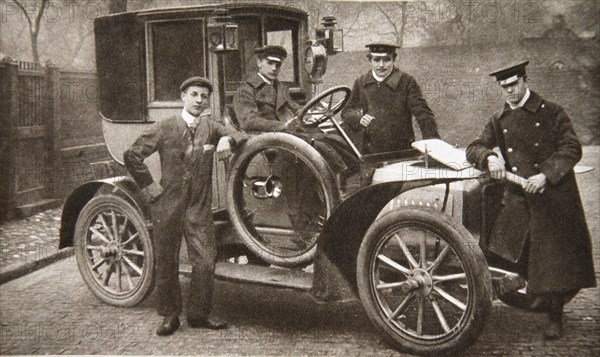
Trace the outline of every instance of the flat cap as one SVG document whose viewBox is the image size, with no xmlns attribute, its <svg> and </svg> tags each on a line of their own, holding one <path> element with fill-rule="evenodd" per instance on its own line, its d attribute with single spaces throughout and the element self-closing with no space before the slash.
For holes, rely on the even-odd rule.
<svg viewBox="0 0 600 357">
<path fill-rule="evenodd" d="M 497 82 L 501 85 L 505 85 L 510 84 L 516 82 L 520 78 L 525 76 L 526 72 L 526 67 L 529 63 L 529 61 L 524 61 L 515 63 L 492 72 L 488 75 L 495 77 Z"/>
<path fill-rule="evenodd" d="M 395 44 L 389 43 L 370 43 L 372 44 L 367 44 L 366 46 L 369 50 L 371 55 L 376 56 L 382 56 L 386 55 L 395 54 L 396 53 L 396 49 L 401 48 L 400 46 Z"/>
<path fill-rule="evenodd" d="M 194 76 L 185 80 L 180 86 L 180 92 L 184 92 L 189 86 L 194 85 L 208 88 L 211 93 L 213 89 L 211 82 L 206 78 L 198 76 Z"/>
<path fill-rule="evenodd" d="M 287 56 L 287 52 L 285 48 L 281 46 L 275 45 L 269 45 L 261 47 L 255 49 L 255 54 L 260 58 L 266 58 L 273 61 L 282 62 Z"/>
</svg>

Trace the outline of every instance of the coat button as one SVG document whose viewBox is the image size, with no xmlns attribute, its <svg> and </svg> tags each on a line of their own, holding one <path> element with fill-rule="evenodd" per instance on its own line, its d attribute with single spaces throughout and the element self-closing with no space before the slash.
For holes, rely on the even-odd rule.
<svg viewBox="0 0 600 357">
<path fill-rule="evenodd" d="M 507 149 L 508 153 L 512 153 L 513 152 L 513 148 L 509 148 Z"/>
<path fill-rule="evenodd" d="M 536 148 L 540 146 L 540 144 L 536 142 L 535 144 L 534 142 L 534 147 L 536 147 Z"/>
<path fill-rule="evenodd" d="M 515 173 L 518 171 L 517 167 L 512 167 L 512 172 Z"/>
<path fill-rule="evenodd" d="M 538 122 L 536 122 L 535 125 L 535 127 L 539 127 L 542 125 Z"/>
<path fill-rule="evenodd" d="M 505 134 L 509 131 L 507 129 L 503 129 L 503 133 Z"/>
<path fill-rule="evenodd" d="M 538 169 L 539 168 L 539 164 L 535 163 L 534 166 L 534 168 Z"/>
<path fill-rule="evenodd" d="M 543 104 L 542 103 L 541 108 L 544 108 L 545 106 L 545 104 Z"/>
</svg>

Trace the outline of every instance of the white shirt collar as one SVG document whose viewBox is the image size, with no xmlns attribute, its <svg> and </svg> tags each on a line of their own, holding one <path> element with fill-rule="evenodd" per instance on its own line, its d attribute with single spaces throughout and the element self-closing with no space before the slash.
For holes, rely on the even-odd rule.
<svg viewBox="0 0 600 357">
<path fill-rule="evenodd" d="M 381 82 L 385 80 L 392 72 L 391 70 L 385 77 L 381 77 L 376 74 L 375 71 L 372 70 L 371 72 L 374 78 L 377 82 Z"/>
<path fill-rule="evenodd" d="M 258 76 L 262 78 L 265 83 L 272 85 L 273 83 L 274 82 L 263 75 L 260 72 L 256 74 L 260 75 Z"/>
<path fill-rule="evenodd" d="M 191 126 L 194 122 L 196 118 L 184 109 L 183 108 L 181 116 L 187 124 L 189 126 Z"/>
<path fill-rule="evenodd" d="M 522 99 L 521 99 L 519 103 L 515 104 L 513 104 L 509 102 L 506 102 L 509 104 L 510 108 L 514 110 L 515 109 L 520 108 L 526 103 L 529 98 L 531 94 L 531 92 L 528 87 L 527 89 L 526 87 L 526 92 Z"/>
</svg>

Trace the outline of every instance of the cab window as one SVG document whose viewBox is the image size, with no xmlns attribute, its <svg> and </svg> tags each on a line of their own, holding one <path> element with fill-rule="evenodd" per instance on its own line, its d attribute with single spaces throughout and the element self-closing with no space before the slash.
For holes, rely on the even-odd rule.
<svg viewBox="0 0 600 357">
<path fill-rule="evenodd" d="M 186 19 L 187 20 L 149 22 L 147 27 L 148 73 L 148 96 L 150 102 L 176 102 L 179 98 L 179 85 L 187 78 L 194 76 L 206 76 L 206 58 L 204 50 L 204 38 L 203 21 L 199 19 Z"/>
<path fill-rule="evenodd" d="M 258 71 L 254 54 L 254 49 L 265 44 L 280 45 L 287 49 L 288 55 L 280 71 L 279 80 L 293 87 L 299 87 L 297 42 L 299 25 L 297 21 L 262 16 L 238 16 L 233 19 L 238 24 L 239 44 L 239 50 L 224 54 L 223 67 L 225 79 L 226 99 L 227 104 L 231 103 L 234 93 L 247 74 Z"/>
<path fill-rule="evenodd" d="M 273 18 L 274 19 L 268 19 L 265 24 L 266 44 L 283 46 L 286 50 L 288 55 L 282 66 L 279 76 L 280 81 L 289 83 L 297 86 L 299 81 L 297 72 L 298 58 L 297 50 L 298 36 L 298 23 L 290 20 Z"/>
</svg>

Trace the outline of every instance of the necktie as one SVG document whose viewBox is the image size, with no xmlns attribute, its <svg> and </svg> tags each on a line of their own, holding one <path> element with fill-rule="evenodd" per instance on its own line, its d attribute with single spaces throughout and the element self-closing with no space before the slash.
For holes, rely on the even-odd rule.
<svg viewBox="0 0 600 357">
<path fill-rule="evenodd" d="M 200 117 L 197 117 L 188 125 L 191 133 L 194 135 L 197 127 L 199 125 Z"/>
</svg>

